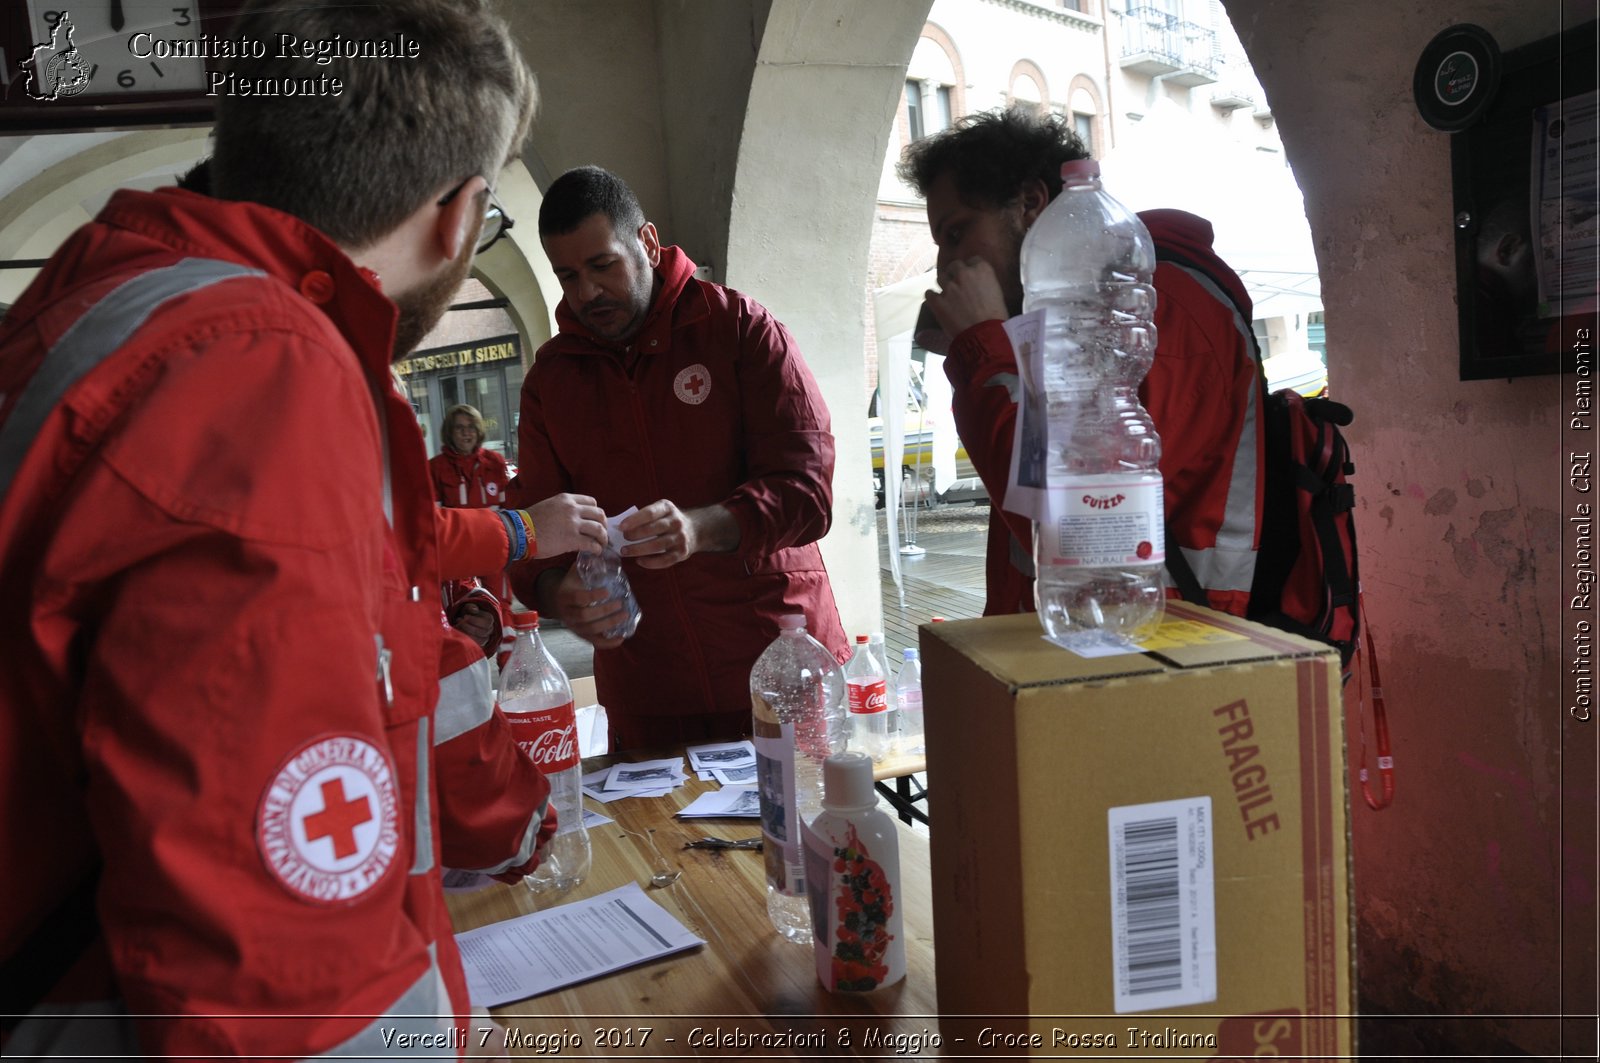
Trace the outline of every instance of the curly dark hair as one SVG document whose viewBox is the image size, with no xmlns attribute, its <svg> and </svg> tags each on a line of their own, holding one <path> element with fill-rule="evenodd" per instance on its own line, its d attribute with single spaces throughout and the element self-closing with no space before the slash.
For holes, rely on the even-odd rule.
<svg viewBox="0 0 1600 1063">
<path fill-rule="evenodd" d="M 1022 184 L 1033 177 L 1042 180 L 1052 200 L 1061 189 L 1060 166 L 1065 162 L 1089 158 L 1090 152 L 1064 116 L 1051 112 L 1040 113 L 1025 105 L 1014 104 L 1008 108 L 976 113 L 963 117 L 950 128 L 907 145 L 896 168 L 897 175 L 925 197 L 933 183 L 946 172 L 953 174 L 957 192 L 964 203 L 983 208 L 1003 207 L 1015 202 Z"/>
<path fill-rule="evenodd" d="M 539 236 L 562 235 L 574 231 L 586 219 L 596 213 L 605 214 L 617 234 L 635 233 L 644 223 L 645 217 L 636 195 L 622 178 L 600 167 L 591 165 L 569 170 L 556 179 L 546 191 L 538 216 Z"/>
</svg>

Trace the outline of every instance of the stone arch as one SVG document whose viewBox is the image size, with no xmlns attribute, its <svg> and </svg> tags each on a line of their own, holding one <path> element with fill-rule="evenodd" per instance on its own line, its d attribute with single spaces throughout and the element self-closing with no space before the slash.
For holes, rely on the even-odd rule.
<svg viewBox="0 0 1600 1063">
<path fill-rule="evenodd" d="M 209 153 L 206 143 L 209 127 L 140 131 L 98 139 L 85 149 L 65 154 L 30 178 L 20 181 L 0 198 L 0 260 L 46 258 L 78 227 L 88 221 L 113 190 L 123 187 L 152 187 L 173 182 L 175 176 Z M 13 303 L 35 274 L 32 270 L 8 269 L 0 272 L 0 303 Z"/>
<path fill-rule="evenodd" d="M 922 32 L 932 2 L 866 5 L 854 0 L 772 0 L 752 75 L 729 208 L 726 282 L 757 297 L 791 330 L 829 406 L 836 443 L 833 528 L 821 545 L 846 630 L 876 630 L 882 618 L 863 373 L 866 301 L 863 297 L 874 204 L 911 53 Z"/>
</svg>

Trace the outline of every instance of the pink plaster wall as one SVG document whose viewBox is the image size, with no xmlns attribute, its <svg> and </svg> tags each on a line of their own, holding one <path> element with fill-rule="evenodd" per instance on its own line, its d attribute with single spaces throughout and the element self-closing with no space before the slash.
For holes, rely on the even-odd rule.
<svg viewBox="0 0 1600 1063">
<path fill-rule="evenodd" d="M 1555 1022 L 1449 1016 L 1528 1016 L 1561 1012 L 1564 935 L 1568 998 L 1587 978 L 1586 1012 L 1594 1007 L 1595 854 L 1592 773 L 1574 772 L 1573 748 L 1593 750 L 1595 724 L 1575 732 L 1562 702 L 1563 639 L 1570 624 L 1562 594 L 1565 458 L 1562 378 L 1458 382 L 1449 137 L 1424 125 L 1412 103 L 1411 78 L 1420 51 L 1439 30 L 1462 21 L 1480 24 L 1507 50 L 1595 17 L 1595 0 L 1563 4 L 1558 0 L 1357 0 L 1336 4 L 1224 0 L 1267 95 L 1307 206 L 1324 288 L 1331 390 L 1358 411 L 1349 435 L 1355 450 L 1362 573 L 1370 622 L 1380 657 L 1397 764 L 1398 796 L 1392 809 L 1377 814 L 1353 797 L 1360 997 L 1363 1012 L 1431 1016 L 1364 1022 L 1365 1050 L 1519 1049 L 1547 1056 L 1562 1046 Z M 1558 755 L 1568 728 L 1568 763 Z"/>
</svg>

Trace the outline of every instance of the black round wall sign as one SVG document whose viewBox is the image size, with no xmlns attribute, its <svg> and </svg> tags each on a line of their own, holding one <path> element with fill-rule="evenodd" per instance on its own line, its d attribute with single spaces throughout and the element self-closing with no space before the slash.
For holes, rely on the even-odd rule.
<svg viewBox="0 0 1600 1063">
<path fill-rule="evenodd" d="M 1423 119 L 1433 128 L 1448 132 L 1460 131 L 1478 120 L 1493 100 L 1501 76 L 1501 53 L 1492 36 L 1481 27 L 1471 24 L 1459 24 L 1441 31 L 1426 46 L 1417 65 L 1413 80 L 1413 96 Z"/>
</svg>

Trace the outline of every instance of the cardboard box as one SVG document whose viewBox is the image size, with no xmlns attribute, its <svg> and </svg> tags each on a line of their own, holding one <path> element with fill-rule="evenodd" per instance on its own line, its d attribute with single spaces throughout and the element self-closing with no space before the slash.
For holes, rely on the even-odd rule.
<svg viewBox="0 0 1600 1063">
<path fill-rule="evenodd" d="M 1156 1058 L 1272 1055 L 1320 1058 L 1354 1055 L 1354 1014 L 1347 791 L 1337 652 L 1321 644 L 1180 602 L 1171 602 L 1162 629 L 1142 653 L 1086 659 L 1044 641 L 1034 615 L 922 626 L 937 990 L 942 1035 L 948 1048 L 1029 1050 L 1059 1056 Z"/>
</svg>

